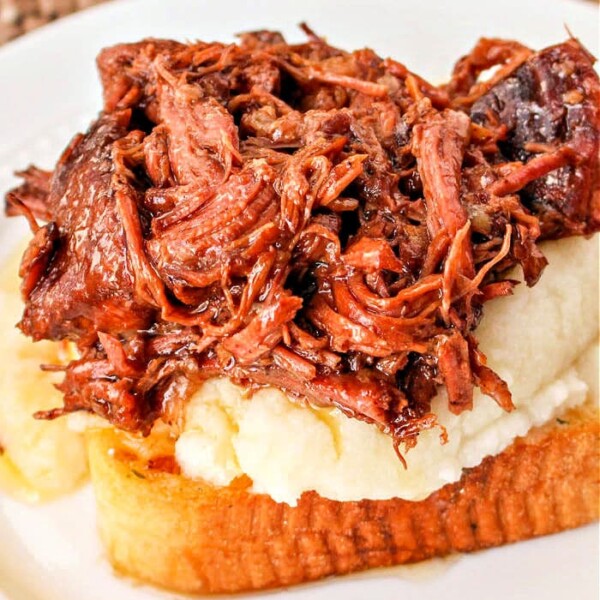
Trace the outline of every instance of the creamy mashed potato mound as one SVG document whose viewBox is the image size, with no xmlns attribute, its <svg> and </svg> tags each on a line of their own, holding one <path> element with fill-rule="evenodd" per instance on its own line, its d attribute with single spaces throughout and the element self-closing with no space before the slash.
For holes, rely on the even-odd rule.
<svg viewBox="0 0 600 600">
<path fill-rule="evenodd" d="M 63 375 L 42 372 L 39 367 L 41 363 L 54 364 L 68 360 L 71 354 L 66 346 L 50 342 L 33 343 L 14 326 L 20 319 L 23 307 L 19 292 L 19 280 L 17 276 L 20 253 L 0 269 L 0 447 L 0 487 L 22 499 L 36 501 L 49 498 L 72 489 L 84 480 L 87 470 L 85 447 L 82 435 L 69 431 L 66 419 L 58 419 L 52 422 L 34 420 L 32 414 L 38 410 L 50 409 L 62 405 L 62 394 L 54 388 L 53 383 L 60 381 Z"/>
<path fill-rule="evenodd" d="M 254 492 L 268 494 L 278 501 L 294 504 L 304 491 L 314 490 L 324 497 L 341 501 L 398 498 L 421 500 L 445 484 L 459 480 L 463 468 L 477 466 L 485 456 L 498 454 L 515 439 L 592 396 L 598 399 L 598 235 L 592 240 L 572 238 L 546 244 L 543 249 L 550 263 L 536 287 L 517 286 L 514 295 L 487 303 L 484 317 L 476 333 L 488 362 L 510 385 L 516 409 L 506 414 L 493 400 L 476 391 L 473 410 L 457 416 L 450 413 L 443 393 L 433 400 L 433 409 L 448 432 L 448 444 L 441 444 L 438 429 L 421 433 L 417 446 L 406 453 L 407 470 L 403 468 L 392 447 L 391 439 L 373 426 L 344 416 L 339 410 L 298 406 L 277 389 L 267 388 L 254 393 L 250 402 L 245 391 L 224 378 L 206 381 L 187 406 L 185 429 L 176 444 L 176 457 L 185 475 L 223 486 L 244 473 L 252 479 Z"/>
</svg>

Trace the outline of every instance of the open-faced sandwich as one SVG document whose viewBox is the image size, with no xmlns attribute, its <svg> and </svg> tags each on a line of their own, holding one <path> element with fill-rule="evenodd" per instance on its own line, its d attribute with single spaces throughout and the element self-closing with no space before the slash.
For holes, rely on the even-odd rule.
<svg viewBox="0 0 600 600">
<path fill-rule="evenodd" d="M 86 133 L 75 136 L 51 173 L 31 166 L 6 198 L 8 215 L 25 215 L 34 234 L 21 260 L 22 333 L 44 344 L 41 356 L 14 332 L 0 383 L 14 394 L 0 406 L 4 458 L 19 462 L 21 419 L 7 420 L 28 376 L 55 380 L 63 400 L 37 412 L 36 418 L 62 424 L 65 413 L 82 413 L 92 479 L 98 503 L 100 533 L 117 570 L 164 587 L 189 592 L 241 591 L 293 584 L 332 575 L 498 545 L 579 526 L 598 518 L 598 333 L 599 127 L 599 84 L 591 56 L 576 39 L 536 52 L 514 41 L 483 39 L 458 62 L 448 83 L 434 86 L 398 62 L 365 49 L 349 53 L 333 47 L 305 27 L 308 42 L 290 46 L 278 33 L 262 31 L 242 35 L 238 44 L 146 40 L 105 49 L 98 58 L 105 107 Z M 68 456 L 79 455 L 79 440 L 70 438 Z"/>
</svg>

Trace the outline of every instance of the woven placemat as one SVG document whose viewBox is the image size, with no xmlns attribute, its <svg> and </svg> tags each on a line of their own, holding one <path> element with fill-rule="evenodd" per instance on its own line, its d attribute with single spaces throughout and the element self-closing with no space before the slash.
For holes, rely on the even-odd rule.
<svg viewBox="0 0 600 600">
<path fill-rule="evenodd" d="M 0 0 L 0 45 L 22 34 L 51 21 L 71 13 L 106 0 Z"/>
</svg>

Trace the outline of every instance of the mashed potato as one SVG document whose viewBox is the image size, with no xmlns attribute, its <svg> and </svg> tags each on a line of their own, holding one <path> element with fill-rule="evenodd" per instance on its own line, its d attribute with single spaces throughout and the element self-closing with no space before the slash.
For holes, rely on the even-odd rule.
<svg viewBox="0 0 600 600">
<path fill-rule="evenodd" d="M 383 499 L 397 497 L 418 501 L 445 484 L 459 479 L 463 468 L 476 466 L 486 456 L 499 453 L 518 436 L 526 434 L 531 427 L 545 423 L 568 408 L 582 403 L 592 394 L 598 397 L 598 237 L 591 241 L 575 237 L 546 245 L 544 251 L 550 262 L 539 283 L 532 289 L 520 284 L 513 296 L 489 302 L 477 335 L 490 364 L 510 385 L 517 410 L 506 414 L 491 399 L 476 392 L 474 410 L 455 416 L 448 412 L 443 394 L 434 400 L 434 410 L 450 435 L 447 445 L 440 444 L 438 430 L 422 433 L 416 447 L 405 455 L 408 467 L 405 471 L 395 455 L 390 438 L 368 424 L 348 418 L 335 409 L 298 407 L 277 389 L 263 389 L 247 400 L 244 390 L 223 379 L 208 380 L 194 396 L 187 409 L 185 430 L 176 444 L 176 457 L 185 475 L 224 486 L 242 473 L 252 478 L 254 491 L 271 495 L 275 500 L 294 504 L 304 491 L 315 490 L 322 496 L 336 500 Z"/>
<path fill-rule="evenodd" d="M 445 484 L 459 479 L 463 468 L 477 465 L 485 456 L 500 453 L 513 439 L 591 397 L 598 399 L 598 237 L 592 241 L 575 238 L 549 244 L 544 249 L 550 263 L 539 284 L 531 289 L 519 285 L 514 296 L 489 302 L 477 335 L 492 367 L 510 384 L 517 410 L 506 414 L 490 398 L 476 394 L 474 410 L 457 416 L 449 414 L 443 394 L 434 400 L 434 409 L 450 435 L 447 445 L 441 445 L 438 430 L 423 433 L 416 448 L 406 454 L 408 467 L 405 471 L 394 453 L 390 438 L 368 424 L 347 418 L 339 410 L 297 406 L 277 389 L 261 389 L 248 401 L 245 391 L 225 379 L 210 379 L 193 397 L 187 409 L 185 431 L 176 443 L 176 457 L 185 475 L 224 486 L 243 473 L 252 478 L 254 491 L 271 495 L 276 500 L 293 504 L 305 490 L 315 490 L 324 497 L 339 500 L 402 498 L 418 501 Z M 61 395 L 52 385 L 57 377 L 39 370 L 39 365 L 68 358 L 58 344 L 43 342 L 34 344 L 14 327 L 22 311 L 16 275 L 17 261 L 11 262 L 1 274 L 0 303 L 0 409 L 0 485 L 31 501 L 69 491 L 84 479 L 87 471 L 83 435 L 70 429 L 67 418 L 45 423 L 31 419 L 32 412 L 61 405 Z M 81 430 L 98 422 L 86 415 L 72 415 L 71 426 Z"/>
<path fill-rule="evenodd" d="M 41 363 L 55 363 L 68 359 L 68 348 L 49 342 L 34 343 L 23 335 L 14 325 L 19 321 L 23 309 L 18 287 L 18 256 L 14 257 L 0 272 L 0 358 L 0 447 L 0 487 L 25 500 L 32 501 L 49 498 L 74 488 L 85 478 L 87 472 L 86 457 L 83 436 L 69 431 L 65 419 L 48 422 L 34 420 L 31 415 L 38 410 L 48 409 L 62 405 L 62 395 L 53 387 L 53 383 L 61 379 L 61 375 L 42 372 L 39 367 Z"/>
</svg>

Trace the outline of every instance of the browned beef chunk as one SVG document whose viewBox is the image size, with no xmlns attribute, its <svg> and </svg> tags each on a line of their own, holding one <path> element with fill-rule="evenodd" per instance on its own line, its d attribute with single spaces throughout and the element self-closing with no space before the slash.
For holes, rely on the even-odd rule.
<svg viewBox="0 0 600 600">
<path fill-rule="evenodd" d="M 151 310 L 135 298 L 134 281 L 125 250 L 124 232 L 118 210 L 112 181 L 115 169 L 112 160 L 112 143 L 125 134 L 129 119 L 128 112 L 118 112 L 103 117 L 94 123 L 86 135 L 76 137 L 61 158 L 54 172 L 45 204 L 49 223 L 41 231 L 47 231 L 52 240 L 35 246 L 35 252 L 27 254 L 27 263 L 43 261 L 47 268 L 38 272 L 36 282 L 28 276 L 25 292 L 26 307 L 20 326 L 23 331 L 35 339 L 63 339 L 95 341 L 97 331 L 122 331 L 142 329 L 151 323 Z M 26 267 L 22 271 L 30 273 Z"/>
</svg>

